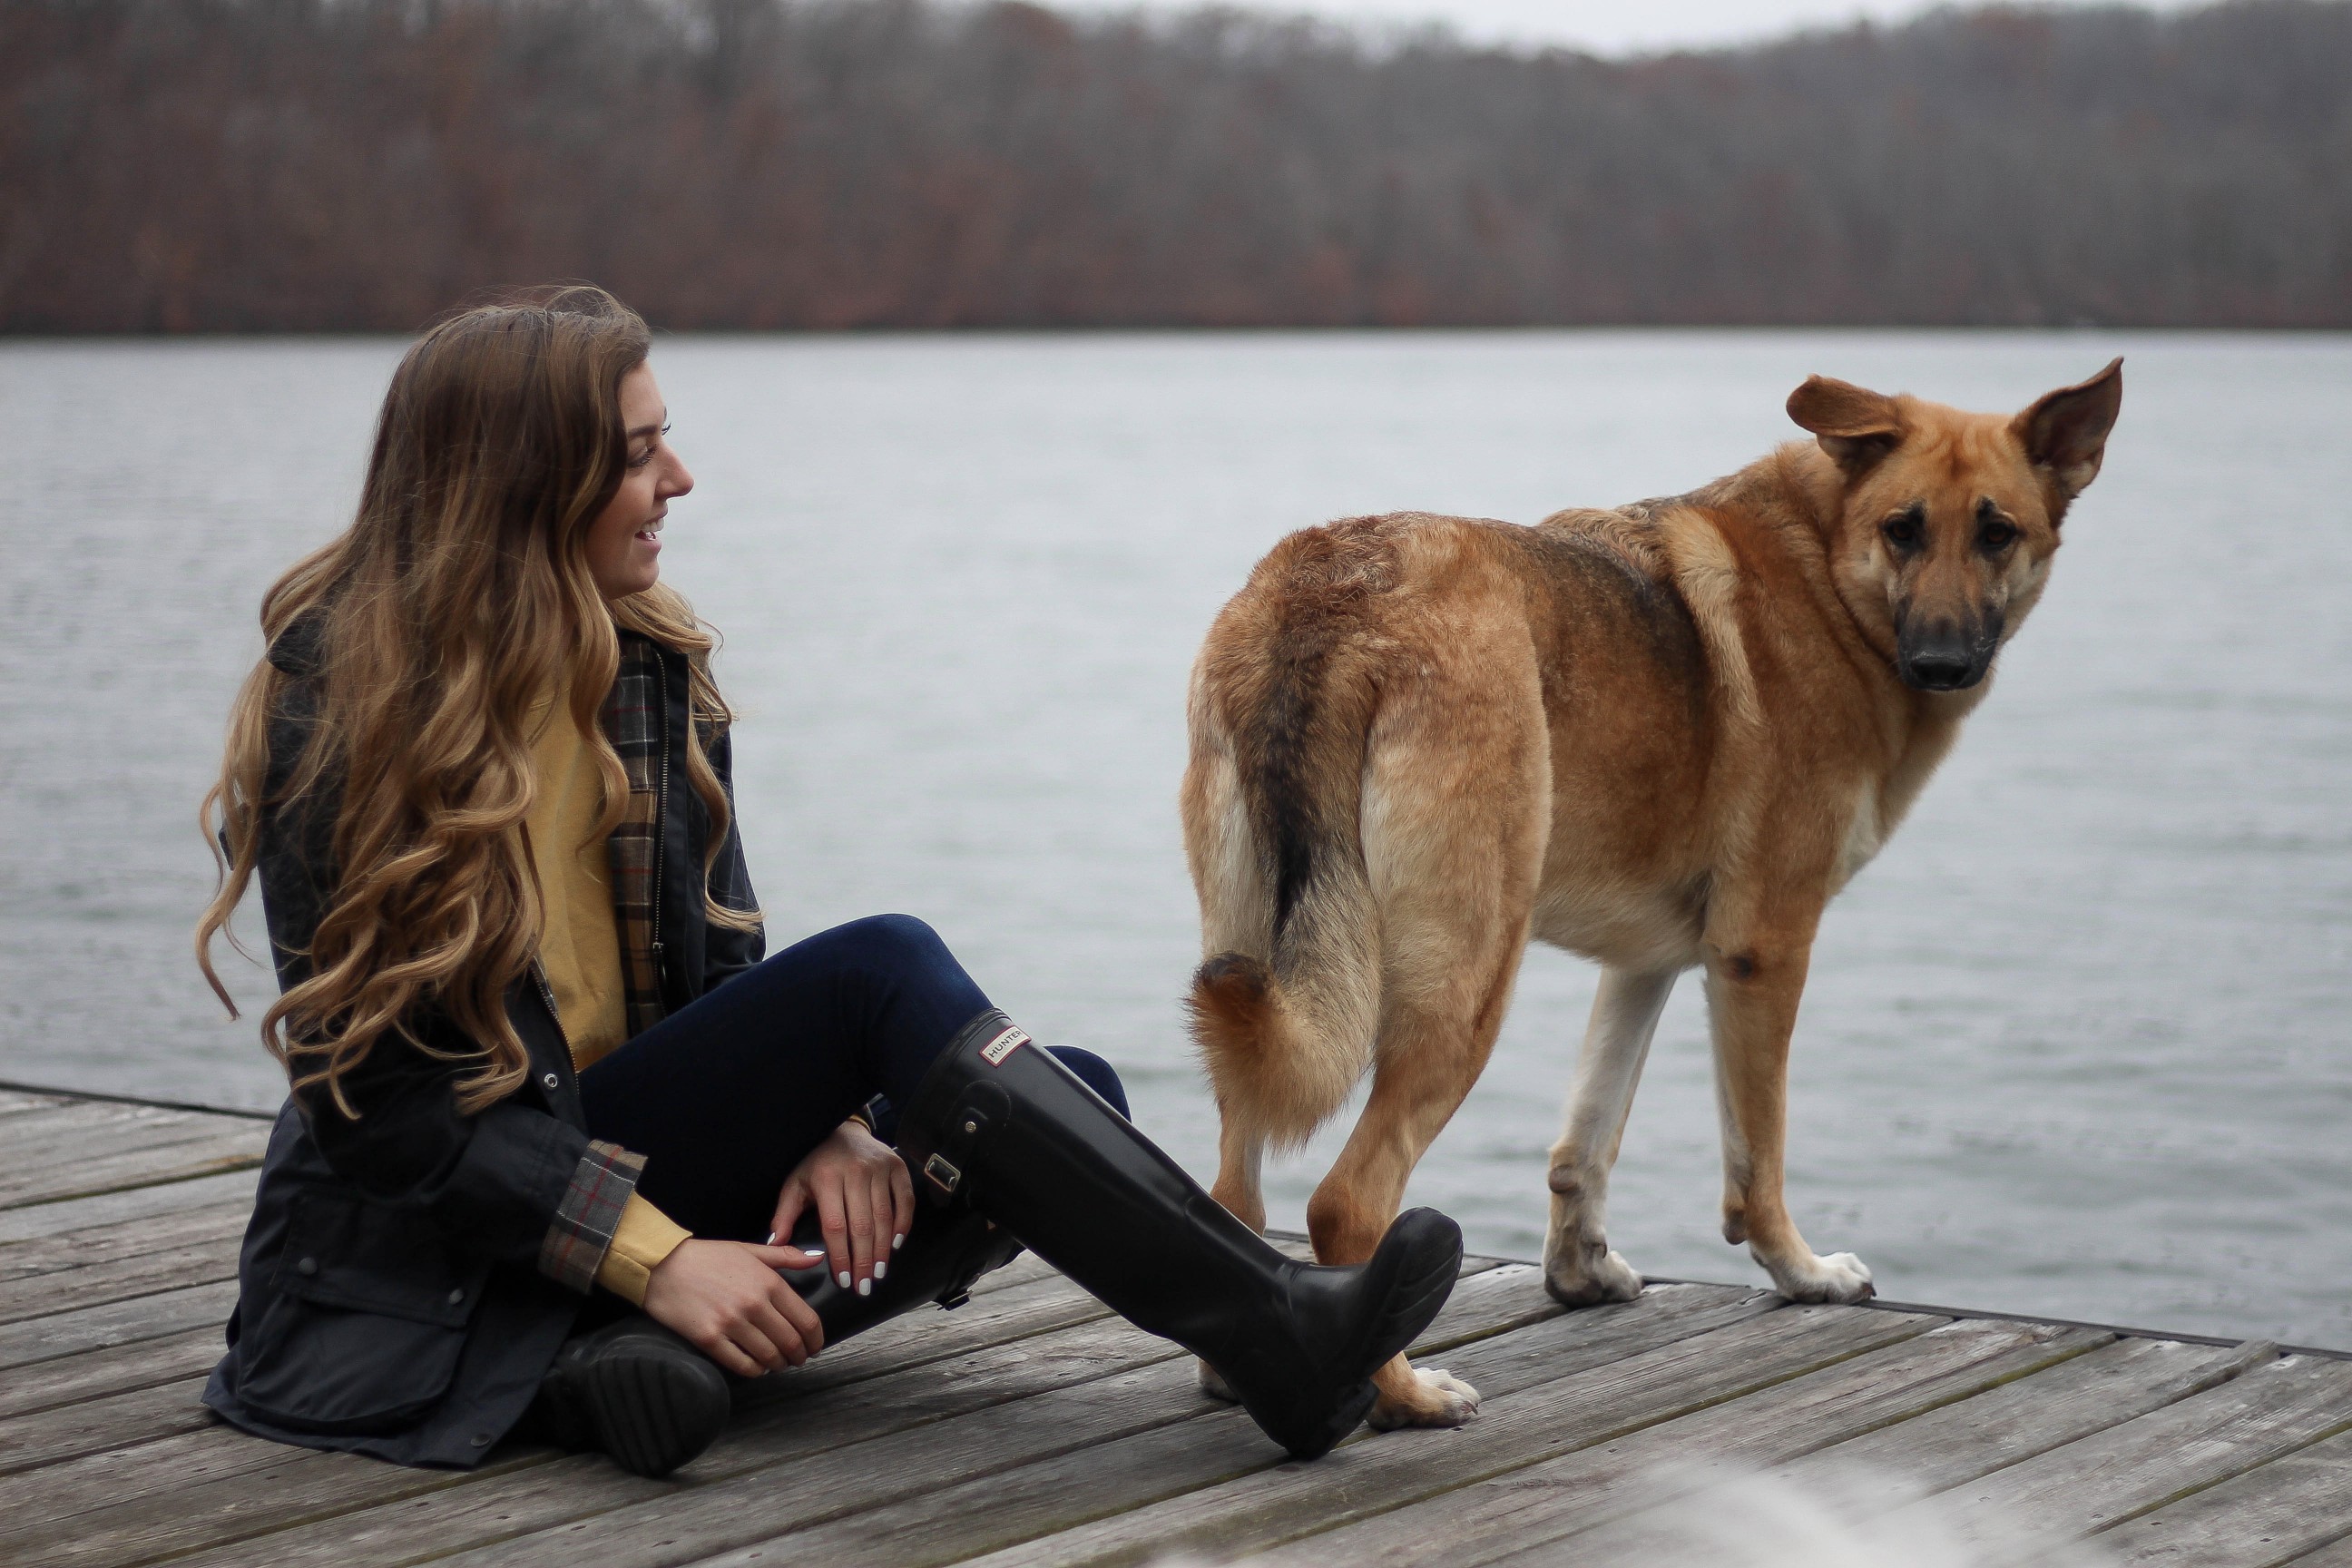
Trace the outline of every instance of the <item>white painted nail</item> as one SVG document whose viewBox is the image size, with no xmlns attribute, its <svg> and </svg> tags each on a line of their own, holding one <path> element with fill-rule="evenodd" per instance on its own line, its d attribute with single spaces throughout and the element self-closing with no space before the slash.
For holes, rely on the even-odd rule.
<svg viewBox="0 0 2352 1568">
<path fill-rule="evenodd" d="M 894 1235 L 891 1247 L 896 1250 L 901 1247 L 906 1238 L 904 1233 Z"/>
<path fill-rule="evenodd" d="M 842 1270 L 837 1273 L 837 1279 L 839 1286 L 844 1289 L 851 1288 L 852 1282 L 852 1276 L 847 1270 Z"/>
<path fill-rule="evenodd" d="M 872 1290 L 872 1279 L 859 1280 L 856 1287 L 856 1293 L 861 1297 L 869 1297 Z"/>
<path fill-rule="evenodd" d="M 887 1260 L 877 1260 L 874 1267 L 873 1278 L 877 1280 L 887 1278 Z"/>
<path fill-rule="evenodd" d="M 767 1238 L 766 1245 L 772 1247 L 777 1246 L 779 1233 L 771 1231 Z"/>
</svg>

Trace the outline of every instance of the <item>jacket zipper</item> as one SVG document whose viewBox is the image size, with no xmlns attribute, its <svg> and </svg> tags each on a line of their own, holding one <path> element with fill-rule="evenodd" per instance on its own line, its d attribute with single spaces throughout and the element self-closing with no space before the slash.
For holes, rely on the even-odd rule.
<svg viewBox="0 0 2352 1568">
<path fill-rule="evenodd" d="M 564 1039 L 562 1022 L 555 997 L 541 960 L 535 955 L 530 963 L 530 973 L 551 1018 L 555 1024 L 560 1040 Z M 568 1045 L 562 1055 L 562 1067 L 568 1069 L 570 1066 Z"/>
</svg>

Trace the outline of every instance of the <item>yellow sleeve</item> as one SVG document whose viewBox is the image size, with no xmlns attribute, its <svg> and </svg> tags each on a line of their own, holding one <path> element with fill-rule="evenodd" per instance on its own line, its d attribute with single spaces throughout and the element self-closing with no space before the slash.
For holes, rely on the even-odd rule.
<svg viewBox="0 0 2352 1568">
<path fill-rule="evenodd" d="M 624 1209 L 611 1244 L 597 1269 L 596 1283 L 635 1305 L 642 1307 L 651 1271 L 692 1236 L 648 1201 L 632 1192 Z"/>
</svg>

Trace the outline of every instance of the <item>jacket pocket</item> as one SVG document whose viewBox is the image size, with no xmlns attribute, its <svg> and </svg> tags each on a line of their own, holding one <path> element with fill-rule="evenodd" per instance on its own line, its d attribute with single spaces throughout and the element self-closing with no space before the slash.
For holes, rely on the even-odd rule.
<svg viewBox="0 0 2352 1568">
<path fill-rule="evenodd" d="M 454 1378 L 471 1318 L 491 1266 L 452 1249 L 443 1232 L 422 1215 L 329 1190 L 309 1189 L 295 1195 L 266 1308 L 244 1324 L 237 1346 L 239 1399 L 265 1419 L 297 1431 L 373 1434 L 412 1426 L 445 1395 Z"/>
</svg>

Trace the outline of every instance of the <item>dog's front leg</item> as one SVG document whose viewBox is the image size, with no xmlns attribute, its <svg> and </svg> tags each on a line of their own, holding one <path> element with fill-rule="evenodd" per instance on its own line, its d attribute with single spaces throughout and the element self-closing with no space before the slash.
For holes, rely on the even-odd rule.
<svg viewBox="0 0 2352 1568">
<path fill-rule="evenodd" d="M 1559 1301 L 1573 1306 L 1633 1300 L 1642 1290 L 1642 1277 L 1607 1243 L 1605 1213 L 1609 1174 L 1617 1157 L 1631 1105 L 1655 1028 L 1678 973 L 1674 968 L 1648 973 L 1609 968 L 1603 971 L 1580 1058 L 1560 1138 L 1551 1150 L 1548 1183 L 1551 1194 L 1551 1213 L 1544 1256 L 1547 1289 Z"/>
<path fill-rule="evenodd" d="M 1707 944 L 1706 979 L 1724 1139 L 1725 1182 L 1723 1234 L 1735 1246 L 1744 1240 L 1782 1295 L 1798 1301 L 1853 1302 L 1874 1295 L 1871 1272 L 1854 1254 L 1815 1255 L 1788 1214 L 1784 1194 L 1787 1066 L 1790 1041 L 1810 957 L 1810 928 L 1801 940 L 1748 933 Z"/>
</svg>

